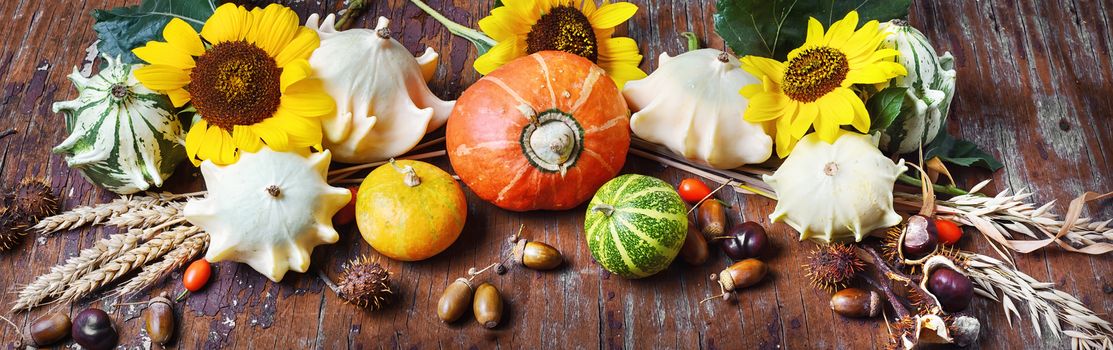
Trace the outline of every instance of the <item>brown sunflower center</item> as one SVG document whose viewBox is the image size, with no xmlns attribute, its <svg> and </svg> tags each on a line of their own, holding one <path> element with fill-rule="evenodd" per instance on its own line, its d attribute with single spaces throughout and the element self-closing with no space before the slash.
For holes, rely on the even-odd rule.
<svg viewBox="0 0 1113 350">
<path fill-rule="evenodd" d="M 598 57 L 598 47 L 594 31 L 588 18 L 578 9 L 568 6 L 559 6 L 554 8 L 548 13 L 543 15 L 532 27 L 526 38 L 527 53 L 532 54 L 540 51 L 555 50 L 571 53 L 584 57 L 596 63 Z"/>
<path fill-rule="evenodd" d="M 196 66 L 191 73 L 191 81 L 188 88 L 194 106 L 206 122 L 230 132 L 235 125 L 251 125 L 271 117 L 279 106 L 281 96 L 280 87 L 281 70 L 273 59 L 263 49 L 243 41 L 218 43 L 196 59 Z"/>
<path fill-rule="evenodd" d="M 841 51 L 828 47 L 814 47 L 806 50 L 788 62 L 784 75 L 782 88 L 785 94 L 794 100 L 804 102 L 813 102 L 841 85 L 849 70 L 847 57 Z"/>
</svg>

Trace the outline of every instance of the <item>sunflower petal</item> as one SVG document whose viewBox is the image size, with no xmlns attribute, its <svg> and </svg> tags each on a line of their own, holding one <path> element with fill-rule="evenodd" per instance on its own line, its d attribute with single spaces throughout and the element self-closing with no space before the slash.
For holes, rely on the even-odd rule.
<svg viewBox="0 0 1113 350">
<path fill-rule="evenodd" d="M 594 0 L 582 0 L 582 3 L 580 7 L 582 13 L 589 18 L 596 12 L 598 8 Z"/>
<path fill-rule="evenodd" d="M 625 2 L 618 2 L 620 3 L 607 4 L 600 7 L 590 15 L 589 20 L 593 28 L 604 29 L 613 28 L 625 22 L 635 15 L 638 10 L 637 6 L 631 3 Z"/>
<path fill-rule="evenodd" d="M 233 126 L 232 136 L 235 146 L 241 150 L 254 153 L 258 151 L 263 145 L 263 144 L 259 137 L 252 131 L 250 126 L 240 125 Z"/>
<path fill-rule="evenodd" d="M 825 35 L 824 39 L 824 43 L 828 46 L 840 49 L 853 34 L 858 25 L 859 19 L 857 11 L 850 11 L 844 18 L 832 24 Z"/>
<path fill-rule="evenodd" d="M 182 69 L 192 69 L 195 65 L 195 60 L 190 54 L 182 50 L 177 47 L 165 42 L 150 41 L 144 46 L 133 49 L 132 51 L 137 57 L 150 64 L 163 65 L 175 67 Z"/>
<path fill-rule="evenodd" d="M 600 64 L 609 62 L 630 64 L 635 66 L 639 65 L 643 58 L 638 49 L 637 44 L 633 39 L 626 37 L 619 37 L 615 38 L 609 38 L 600 42 L 599 61 Z"/>
<path fill-rule="evenodd" d="M 524 41 L 506 41 L 500 42 L 485 53 L 477 58 L 473 64 L 476 71 L 483 75 L 488 74 L 508 62 L 516 58 L 526 55 L 525 50 Z M 519 43 L 523 44 L 519 47 Z"/>
<path fill-rule="evenodd" d="M 190 77 L 188 71 L 176 67 L 164 65 L 148 65 L 136 69 L 134 72 L 135 78 L 151 90 L 160 91 L 166 91 L 179 89 L 186 85 L 190 82 Z"/>
<path fill-rule="evenodd" d="M 163 29 L 163 36 L 167 43 L 192 56 L 201 56 L 204 52 L 204 47 L 195 29 L 184 21 L 178 18 L 172 18 Z"/>
<path fill-rule="evenodd" d="M 215 44 L 225 42 L 242 40 L 252 22 L 248 11 L 244 8 L 233 3 L 227 3 L 217 8 L 206 22 L 202 29 L 201 34 L 208 42 Z"/>
<path fill-rule="evenodd" d="M 778 157 L 783 158 L 787 157 L 796 144 L 797 140 L 792 138 L 788 123 L 786 119 L 782 119 L 777 121 L 776 125 L 775 142 Z"/>
<path fill-rule="evenodd" d="M 187 103 L 191 101 L 191 95 L 185 90 L 180 88 L 176 89 L 164 91 L 165 95 L 166 93 L 175 107 L 182 107 Z"/>
<path fill-rule="evenodd" d="M 805 43 L 801 46 L 810 46 L 821 45 L 823 42 L 824 34 L 824 30 L 822 25 L 815 17 L 810 17 L 808 22 L 807 33 Z"/>
<path fill-rule="evenodd" d="M 620 62 L 604 63 L 600 62 L 600 67 L 603 68 L 612 79 L 620 90 L 623 88 L 626 82 L 643 79 L 648 75 L 635 65 Z"/>
<path fill-rule="evenodd" d="M 762 92 L 750 99 L 748 106 L 744 114 L 744 120 L 756 123 L 775 119 L 784 116 L 783 112 L 786 104 L 795 102 L 790 100 L 782 94 L 766 92 Z"/>
<path fill-rule="evenodd" d="M 816 120 L 815 125 L 816 132 L 821 140 L 827 143 L 833 143 L 838 137 L 840 128 L 838 124 L 834 121 L 832 116 L 827 115 L 831 111 L 822 111 L 821 113 L 826 114 Z"/>
<path fill-rule="evenodd" d="M 862 100 L 852 91 L 848 89 L 840 89 L 844 95 L 849 95 L 845 99 L 850 105 L 853 114 L 853 118 L 851 124 L 857 131 L 864 133 L 868 132 L 871 126 L 871 122 L 869 114 Z"/>
<path fill-rule="evenodd" d="M 741 61 L 741 65 L 743 69 L 757 77 L 767 76 L 774 82 L 779 85 L 782 84 L 785 66 L 783 63 L 772 59 L 756 56 L 749 55 L 742 58 Z"/>
<path fill-rule="evenodd" d="M 285 92 L 288 86 L 303 80 L 308 77 L 312 76 L 312 69 L 309 63 L 305 59 L 300 59 L 292 62 L 283 69 L 280 78 L 280 91 Z"/>
<path fill-rule="evenodd" d="M 297 14 L 289 8 L 276 4 L 270 4 L 261 10 L 257 8 L 251 11 L 254 17 L 254 25 L 250 27 L 245 38 L 248 42 L 253 43 L 263 49 L 272 57 L 276 57 L 289 42 L 297 35 L 299 28 Z"/>
<path fill-rule="evenodd" d="M 312 54 L 314 50 L 318 48 L 320 44 L 320 40 L 316 31 L 301 26 L 297 34 L 275 57 L 276 64 L 280 67 L 284 67 L 297 59 L 308 60 Z"/>
<path fill-rule="evenodd" d="M 794 119 L 791 120 L 789 130 L 793 138 L 798 139 L 802 138 L 812 126 L 812 124 L 820 119 L 820 109 L 818 103 L 802 103 L 798 105 L 800 107 Z"/>
<path fill-rule="evenodd" d="M 739 93 L 744 97 L 750 99 L 754 96 L 764 91 L 763 85 L 759 83 L 755 84 L 750 84 L 743 86 Z"/>
<path fill-rule="evenodd" d="M 884 82 L 890 79 L 907 73 L 903 65 L 895 62 L 878 62 L 866 67 L 859 69 L 853 69 L 848 72 L 842 86 L 846 87 L 855 84 L 875 84 Z"/>
<path fill-rule="evenodd" d="M 478 24 L 482 32 L 499 42 L 507 40 L 512 40 L 521 35 L 528 32 L 534 23 L 525 22 L 516 8 L 508 6 L 503 6 L 492 10 L 490 15 L 480 20 Z"/>
<path fill-rule="evenodd" d="M 332 113 L 336 107 L 334 99 L 324 91 L 321 80 L 316 79 L 305 79 L 294 84 L 287 88 L 282 96 L 279 108 L 287 110 L 300 116 L 311 117 L 317 117 Z"/>
<path fill-rule="evenodd" d="M 281 132 L 285 133 L 288 139 L 288 149 L 307 148 L 321 143 L 322 137 L 322 128 L 319 118 L 308 118 L 297 116 L 285 111 L 280 108 L 276 116 L 268 119 L 261 123 L 262 126 L 272 128 Z"/>
<path fill-rule="evenodd" d="M 259 123 L 249 126 L 253 133 L 260 137 L 267 146 L 276 151 L 286 151 L 290 150 L 288 137 L 285 131 L 272 126 L 273 122 L 267 122 L 267 120 L 274 119 L 273 117 Z"/>
<path fill-rule="evenodd" d="M 204 140 L 208 127 L 207 123 L 203 118 L 191 127 L 185 138 L 185 145 L 187 156 L 193 164 L 195 166 L 199 165 L 200 161 L 197 156 L 198 152 L 205 140 Z"/>
</svg>

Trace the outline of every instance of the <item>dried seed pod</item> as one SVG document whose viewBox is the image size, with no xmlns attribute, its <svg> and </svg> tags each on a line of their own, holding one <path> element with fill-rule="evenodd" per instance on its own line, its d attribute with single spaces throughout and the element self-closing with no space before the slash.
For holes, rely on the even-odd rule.
<svg viewBox="0 0 1113 350">
<path fill-rule="evenodd" d="M 15 217 L 21 221 L 28 223 L 33 223 L 44 217 L 56 214 L 59 208 L 57 199 L 54 195 L 50 186 L 44 179 L 36 178 L 28 178 L 21 181 L 15 188 L 4 192 L 9 194 L 7 206 L 11 208 Z"/>
<path fill-rule="evenodd" d="M 150 300 L 147 307 L 145 315 L 145 328 L 148 335 L 153 343 L 161 345 L 166 345 L 174 335 L 176 326 L 176 321 L 173 302 L 163 294 Z"/>
<path fill-rule="evenodd" d="M 31 323 L 25 331 L 23 338 L 31 344 L 25 344 L 37 347 L 45 347 L 57 343 L 68 336 L 71 331 L 71 321 L 68 315 L 56 312 L 44 316 Z"/>
<path fill-rule="evenodd" d="M 924 264 L 924 278 L 921 282 L 921 288 L 928 292 L 929 296 L 934 299 L 944 313 L 954 313 L 964 310 L 969 306 L 974 294 L 972 281 L 966 275 L 964 271 L 945 256 L 936 255 L 928 258 Z"/>
<path fill-rule="evenodd" d="M 562 264 L 563 258 L 560 252 L 552 246 L 541 242 L 531 241 L 524 239 L 518 239 L 512 252 L 515 262 L 526 267 L 537 270 L 548 270 L 556 268 Z"/>
<path fill-rule="evenodd" d="M 454 322 L 460 318 L 466 311 L 470 302 L 472 302 L 473 293 L 473 289 L 469 281 L 464 278 L 459 278 L 446 288 L 438 302 L 437 316 L 444 322 L 449 323 Z"/>
<path fill-rule="evenodd" d="M 473 311 L 477 321 L 486 328 L 490 329 L 496 327 L 500 322 L 502 315 L 503 305 L 500 294 L 496 287 L 488 283 L 482 283 L 476 290 L 474 294 Z"/>
<path fill-rule="evenodd" d="M 767 265 L 759 260 L 751 258 L 736 262 L 716 275 L 711 275 L 710 279 L 719 283 L 722 291 L 721 295 L 724 300 L 728 299 L 733 292 L 756 284 L 764 278 L 768 271 Z"/>
<path fill-rule="evenodd" d="M 864 290 L 856 288 L 846 288 L 832 295 L 830 302 L 830 307 L 837 313 L 843 316 L 855 318 L 876 317 L 882 309 L 880 296 L 877 292 Z"/>
<path fill-rule="evenodd" d="M 9 250 L 17 246 L 26 235 L 23 229 L 27 224 L 19 220 L 14 216 L 12 211 L 6 206 L 0 206 L 0 252 Z"/>
<path fill-rule="evenodd" d="M 680 254 L 683 260 L 687 263 L 694 266 L 698 266 L 703 264 L 708 260 L 710 255 L 707 242 L 702 234 L 696 230 L 694 226 L 689 226 L 689 230 L 681 249 Z"/>
<path fill-rule="evenodd" d="M 724 207 L 718 200 L 712 198 L 703 202 L 699 207 L 697 211 L 697 220 L 701 231 L 704 236 L 705 240 L 711 240 L 724 234 L 726 227 L 726 219 Z"/>
<path fill-rule="evenodd" d="M 819 245 L 809 256 L 807 262 L 803 267 L 813 286 L 826 291 L 833 291 L 839 288 L 844 288 L 854 277 L 858 273 L 865 269 L 866 264 L 856 253 L 852 246 L 840 243 L 833 243 L 826 245 Z"/>
<path fill-rule="evenodd" d="M 347 302 L 372 310 L 379 310 L 388 303 L 393 295 L 391 287 L 390 273 L 377 262 L 371 260 L 365 256 L 351 260 L 340 276 L 338 286 L 340 297 Z"/>
</svg>

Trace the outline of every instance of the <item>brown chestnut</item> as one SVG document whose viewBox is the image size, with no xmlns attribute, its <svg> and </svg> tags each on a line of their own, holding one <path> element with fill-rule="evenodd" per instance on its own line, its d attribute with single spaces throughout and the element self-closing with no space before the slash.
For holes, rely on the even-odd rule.
<svg viewBox="0 0 1113 350">
<path fill-rule="evenodd" d="M 145 316 L 145 329 L 152 342 L 161 345 L 167 344 L 173 336 L 175 331 L 175 316 L 172 301 L 167 298 L 163 295 L 152 299 L 149 301 Z"/>
<path fill-rule="evenodd" d="M 710 255 L 707 242 L 702 234 L 696 230 L 694 226 L 690 226 L 684 242 L 680 251 L 681 258 L 687 263 L 694 266 L 698 266 L 703 264 L 708 260 Z"/>
<path fill-rule="evenodd" d="M 560 252 L 553 247 L 544 243 L 522 239 L 517 241 L 513 253 L 515 261 L 522 265 L 535 270 L 549 270 L 557 267 L 562 264 L 563 258 Z"/>
<path fill-rule="evenodd" d="M 95 308 L 90 308 L 81 312 L 74 318 L 72 328 L 72 337 L 76 343 L 86 349 L 93 350 L 106 350 L 113 349 L 117 344 L 118 338 L 118 334 L 113 325 L 112 320 L 108 314 L 102 310 Z"/>
<path fill-rule="evenodd" d="M 459 278 L 446 288 L 438 302 L 437 315 L 443 322 L 448 323 L 454 322 L 460 318 L 466 311 L 470 303 L 472 302 L 473 292 L 472 286 L 468 280 L 464 278 Z"/>
<path fill-rule="evenodd" d="M 496 327 L 501 320 L 503 305 L 500 295 L 496 287 L 488 283 L 483 283 L 475 291 L 473 306 L 473 312 L 478 323 L 489 329 Z"/>
<path fill-rule="evenodd" d="M 721 243 L 721 248 L 725 254 L 734 260 L 739 260 L 759 257 L 763 255 L 768 245 L 768 238 L 764 229 L 760 224 L 750 221 L 732 227 L 730 232 Z"/>
<path fill-rule="evenodd" d="M 36 347 L 44 347 L 59 342 L 70 334 L 71 330 L 71 321 L 68 315 L 56 312 L 44 316 L 31 323 L 25 331 L 24 339 L 32 343 L 27 345 L 32 345 Z"/>
<path fill-rule="evenodd" d="M 901 252 L 904 258 L 910 260 L 915 260 L 922 259 L 935 252 L 938 246 L 938 236 L 932 219 L 921 215 L 913 215 L 908 218 L 902 235 L 901 244 Z"/>
<path fill-rule="evenodd" d="M 700 227 L 700 231 L 704 236 L 705 240 L 710 240 L 716 237 L 723 235 L 726 229 L 726 219 L 724 207 L 718 200 L 712 198 L 703 202 L 699 207 L 697 211 L 697 221 Z"/>
<path fill-rule="evenodd" d="M 973 286 L 971 280 L 966 276 L 956 271 L 949 268 L 936 268 L 931 273 L 927 285 L 927 289 L 939 302 L 941 309 L 948 313 L 952 313 L 961 311 L 967 308 L 973 296 Z"/>
<path fill-rule="evenodd" d="M 842 316 L 855 318 L 876 317 L 882 309 L 880 295 L 874 291 L 868 291 L 857 288 L 847 288 L 837 292 L 831 297 L 830 304 L 831 309 Z"/>
</svg>

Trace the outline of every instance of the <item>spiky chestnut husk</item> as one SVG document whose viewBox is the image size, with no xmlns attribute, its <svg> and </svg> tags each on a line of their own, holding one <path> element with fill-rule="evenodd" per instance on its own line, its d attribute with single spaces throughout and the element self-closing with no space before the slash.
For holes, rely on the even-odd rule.
<svg viewBox="0 0 1113 350">
<path fill-rule="evenodd" d="M 858 257 L 853 247 L 847 244 L 833 243 L 826 245 L 821 245 L 808 256 L 807 264 L 803 265 L 811 282 L 814 287 L 830 292 L 846 287 L 856 274 L 864 270 L 867 263 Z"/>
<path fill-rule="evenodd" d="M 25 235 L 24 229 L 26 224 L 20 222 L 14 217 L 8 207 L 0 207 L 0 252 L 9 250 L 17 246 Z"/>
<path fill-rule="evenodd" d="M 365 256 L 349 261 L 347 268 L 342 273 L 338 284 L 341 298 L 360 307 L 375 310 L 380 309 L 390 302 L 390 298 L 393 294 L 391 288 L 390 273 L 377 262 L 371 260 Z"/>
<path fill-rule="evenodd" d="M 21 223 L 32 224 L 45 217 L 57 214 L 59 209 L 58 202 L 50 186 L 45 180 L 37 178 L 28 178 L 23 180 L 13 189 L 3 191 L 8 194 L 5 203 L 10 210 L 10 215 Z"/>
</svg>

